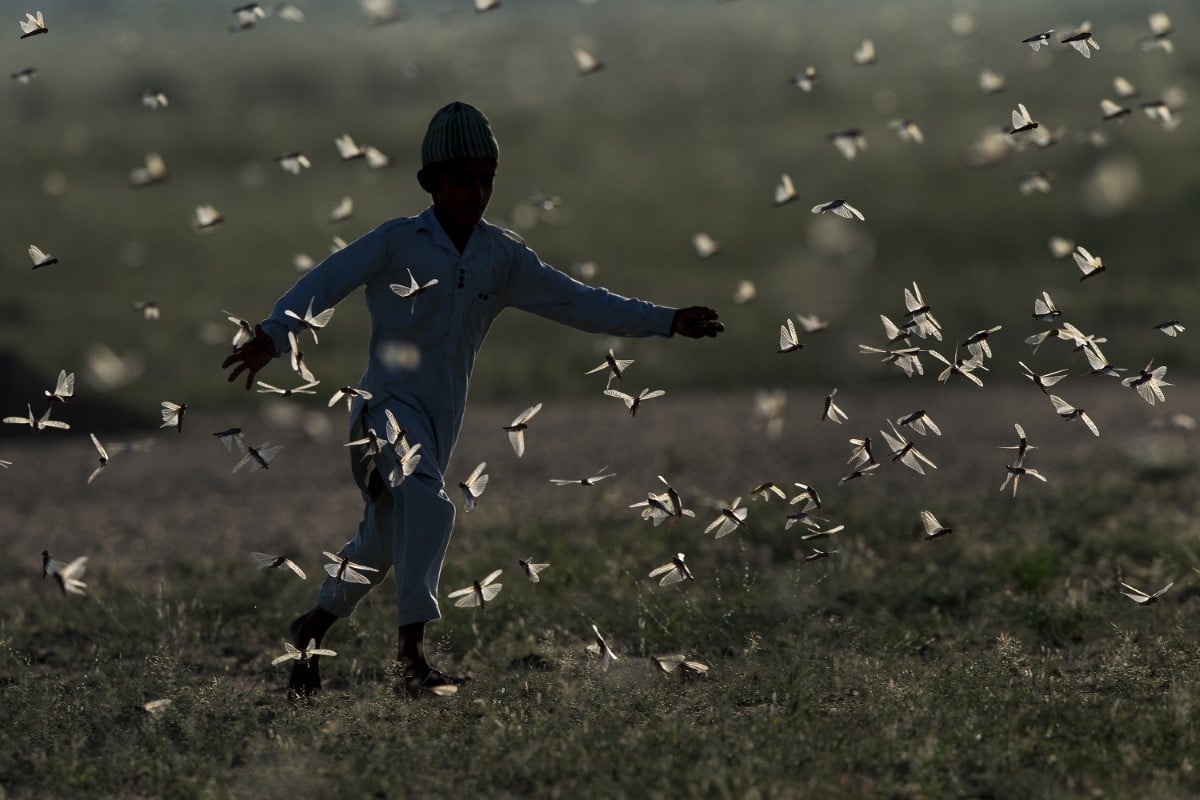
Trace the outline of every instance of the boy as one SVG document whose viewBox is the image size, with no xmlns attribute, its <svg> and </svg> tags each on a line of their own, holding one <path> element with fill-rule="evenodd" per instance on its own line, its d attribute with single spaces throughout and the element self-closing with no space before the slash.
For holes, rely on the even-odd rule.
<svg viewBox="0 0 1200 800">
<path fill-rule="evenodd" d="M 423 645 L 426 623 L 439 617 L 437 586 L 456 511 L 443 490 L 445 471 L 460 428 L 473 360 L 495 316 L 510 305 L 586 331 L 614 335 L 712 337 L 724 330 L 716 311 L 706 307 L 666 308 L 585 285 L 548 266 L 509 233 L 483 220 L 498 163 L 498 146 L 486 117 L 475 107 L 456 101 L 436 112 L 424 137 L 418 182 L 432 197 L 432 205 L 418 216 L 388 221 L 328 258 L 297 281 L 256 329 L 254 338 L 223 361 L 232 382 L 245 370 L 247 390 L 258 371 L 289 348 L 288 332 L 301 333 L 302 322 L 284 312 L 331 308 L 356 287 L 363 286 L 371 321 L 370 358 L 360 385 L 371 399 L 355 398 L 351 412 L 351 439 L 386 430 L 386 411 L 393 413 L 411 446 L 420 445 L 422 458 L 412 476 L 397 481 L 395 449 L 386 445 L 372 456 L 361 448 L 352 448 L 352 472 L 367 506 L 355 537 L 339 551 L 343 558 L 379 570 L 367 573 L 371 585 L 325 579 L 314 608 L 291 623 L 290 633 L 297 648 L 321 639 L 335 620 L 352 614 L 357 602 L 393 568 L 396 575 L 398 626 L 397 665 L 410 693 L 463 683 L 428 663 Z M 294 664 L 289 687 L 301 696 L 321 688 L 317 658 Z M 398 360 L 390 356 L 399 350 L 417 356 Z"/>
</svg>

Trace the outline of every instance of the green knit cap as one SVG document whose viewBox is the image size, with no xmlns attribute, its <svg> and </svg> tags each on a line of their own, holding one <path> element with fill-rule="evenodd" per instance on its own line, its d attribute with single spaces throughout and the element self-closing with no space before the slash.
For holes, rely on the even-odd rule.
<svg viewBox="0 0 1200 800">
<path fill-rule="evenodd" d="M 476 159 L 498 161 L 498 145 L 487 118 L 481 111 L 469 104 L 456 101 L 445 106 L 436 113 L 430 122 L 422 144 L 422 167 L 444 162 Z"/>
</svg>

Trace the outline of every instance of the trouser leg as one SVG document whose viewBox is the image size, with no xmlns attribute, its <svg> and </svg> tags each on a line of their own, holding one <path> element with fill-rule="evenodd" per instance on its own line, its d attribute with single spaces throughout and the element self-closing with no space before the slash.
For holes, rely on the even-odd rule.
<svg viewBox="0 0 1200 800">
<path fill-rule="evenodd" d="M 384 580 L 392 566 L 395 519 L 393 496 L 387 491 L 383 491 L 373 498 L 366 498 L 365 510 L 356 535 L 339 550 L 338 554 L 353 562 L 375 568 L 378 572 L 361 571 L 370 580 L 371 584 L 361 584 L 337 580 L 331 576 L 327 576 L 321 587 L 318 598 L 318 606 L 340 618 L 350 616 L 354 611 L 358 603 L 369 591 Z"/>
<path fill-rule="evenodd" d="M 442 483 L 417 472 L 391 491 L 394 505 L 393 521 L 395 526 L 392 539 L 392 561 L 395 569 L 397 593 L 397 616 L 399 627 L 440 618 L 437 596 L 441 569 L 451 535 L 456 508 L 442 489 Z"/>
</svg>

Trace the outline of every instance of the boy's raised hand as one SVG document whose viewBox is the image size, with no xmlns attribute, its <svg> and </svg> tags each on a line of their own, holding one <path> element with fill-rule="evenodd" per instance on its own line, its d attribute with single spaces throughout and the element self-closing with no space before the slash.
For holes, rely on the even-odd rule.
<svg viewBox="0 0 1200 800">
<path fill-rule="evenodd" d="M 254 338 L 240 346 L 222 362 L 222 369 L 234 366 L 233 370 L 228 377 L 228 382 L 233 382 L 244 370 L 246 373 L 246 390 L 250 389 L 257 373 L 275 357 L 275 345 L 273 341 L 260 325 L 255 325 Z"/>
<path fill-rule="evenodd" d="M 681 335 L 690 338 L 714 337 L 724 331 L 724 324 L 718 321 L 719 315 L 715 309 L 701 306 L 694 306 L 680 309 L 676 313 L 672 324 L 671 333 Z"/>
</svg>

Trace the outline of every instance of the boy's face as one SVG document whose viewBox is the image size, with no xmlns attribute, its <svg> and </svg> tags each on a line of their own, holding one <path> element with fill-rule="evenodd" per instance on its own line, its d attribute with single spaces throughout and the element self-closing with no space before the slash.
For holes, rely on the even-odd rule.
<svg viewBox="0 0 1200 800">
<path fill-rule="evenodd" d="M 431 193 L 435 208 L 465 230 L 474 228 L 482 219 L 492 194 L 497 162 L 485 160 L 465 160 L 453 162 L 438 170 L 435 184 Z"/>
</svg>

